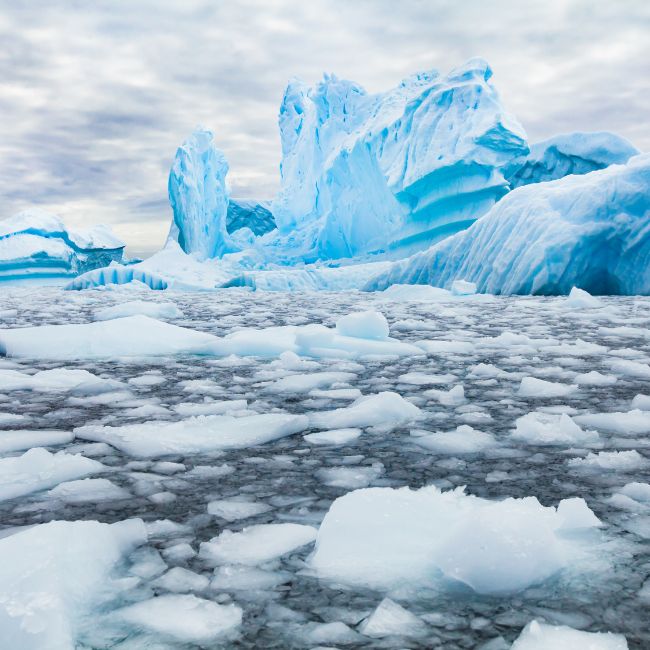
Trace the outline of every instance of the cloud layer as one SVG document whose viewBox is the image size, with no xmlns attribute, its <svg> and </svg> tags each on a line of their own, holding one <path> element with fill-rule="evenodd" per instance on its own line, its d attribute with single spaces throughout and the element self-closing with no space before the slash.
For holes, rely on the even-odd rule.
<svg viewBox="0 0 650 650">
<path fill-rule="evenodd" d="M 595 3 L 591 0 L 493 0 L 405 0 L 399 3 L 386 0 L 229 0 L 170 2 L 160 0 L 69 2 L 0 0 L 0 163 L 1 219 L 34 204 L 60 213 L 71 226 L 108 222 L 137 252 L 148 253 L 162 245 L 171 215 L 166 196 L 167 172 L 176 147 L 198 123 L 212 128 L 231 165 L 230 181 L 234 196 L 271 197 L 277 187 L 280 151 L 276 115 L 285 84 L 294 75 L 315 83 L 325 71 L 360 82 L 371 92 L 389 88 L 414 71 L 435 67 L 445 72 L 475 55 L 485 56 L 495 70 L 495 82 L 507 107 L 518 116 L 533 141 L 570 130 L 612 130 L 626 137 L 642 150 L 650 149 L 647 117 L 650 112 L 650 6 L 647 2 Z"/>
</svg>

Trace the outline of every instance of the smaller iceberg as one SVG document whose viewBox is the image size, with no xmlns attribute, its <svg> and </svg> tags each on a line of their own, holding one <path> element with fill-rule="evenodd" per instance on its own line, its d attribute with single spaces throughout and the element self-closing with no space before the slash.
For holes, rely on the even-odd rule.
<svg viewBox="0 0 650 650">
<path fill-rule="evenodd" d="M 28 209 L 0 222 L 0 281 L 37 280 L 54 280 L 73 277 L 90 270 L 106 266 L 113 262 L 121 262 L 125 243 L 113 235 L 108 227 L 99 225 L 87 230 L 69 230 L 58 216 L 39 209 Z"/>
<path fill-rule="evenodd" d="M 561 134 L 532 145 L 528 155 L 514 160 L 503 172 L 512 189 L 524 185 L 555 180 L 571 174 L 581 175 L 607 167 L 614 164 L 625 164 L 633 156 L 640 152 L 624 138 L 609 132 L 576 132 L 567 134 Z"/>
<path fill-rule="evenodd" d="M 229 200 L 226 178 L 229 168 L 225 156 L 214 144 L 214 137 L 211 131 L 198 127 L 187 140 L 178 148 L 170 171 L 168 185 L 169 198 L 173 211 L 173 220 L 169 238 L 178 242 L 185 253 L 193 253 L 200 259 L 220 258 L 226 253 L 237 249 L 230 237 L 227 227 L 227 219 Z"/>
</svg>

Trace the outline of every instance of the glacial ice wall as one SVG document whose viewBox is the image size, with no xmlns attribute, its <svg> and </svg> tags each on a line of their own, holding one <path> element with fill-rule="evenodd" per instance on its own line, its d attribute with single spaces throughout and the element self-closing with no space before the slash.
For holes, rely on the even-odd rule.
<svg viewBox="0 0 650 650">
<path fill-rule="evenodd" d="M 48 280 L 72 277 L 90 270 L 108 265 L 113 261 L 121 262 L 125 244 L 120 240 L 105 226 L 99 225 L 87 230 L 68 230 L 58 216 L 39 209 L 28 209 L 0 222 L 0 281 L 35 280 Z"/>
<path fill-rule="evenodd" d="M 466 228 L 509 190 L 501 169 L 528 152 L 525 133 L 515 118 L 505 111 L 490 80 L 493 71 L 483 59 L 473 59 L 444 77 L 434 70 L 413 75 L 385 94 L 369 95 L 360 85 L 328 75 L 312 89 L 296 79 L 290 82 L 284 95 L 279 118 L 282 144 L 281 189 L 271 208 L 286 245 L 304 260 L 345 258 L 387 250 L 392 257 L 402 257 Z"/>
<path fill-rule="evenodd" d="M 568 176 L 555 181 L 528 185 L 514 190 L 467 230 L 407 259 L 394 263 L 391 269 L 366 284 L 367 290 L 381 290 L 393 284 L 428 284 L 444 288 L 459 279 L 475 282 L 480 292 L 499 294 L 567 294 L 574 285 L 595 294 L 650 295 L 650 153 L 632 157 L 626 165 L 615 165 L 580 176 Z"/>
<path fill-rule="evenodd" d="M 633 156 L 640 152 L 624 138 L 609 132 L 575 132 L 556 136 L 532 145 L 527 156 L 516 159 L 504 169 L 504 174 L 512 189 L 527 184 L 555 180 L 571 174 L 584 174 L 616 164 L 625 164 Z"/>
<path fill-rule="evenodd" d="M 173 224 L 168 237 L 177 241 L 186 253 L 194 253 L 200 259 L 208 259 L 220 257 L 236 248 L 230 238 L 227 228 L 227 217 L 229 198 L 225 180 L 229 167 L 224 155 L 215 145 L 213 132 L 198 127 L 187 140 L 178 148 L 170 171 L 168 185 L 169 198 L 173 211 Z"/>
</svg>

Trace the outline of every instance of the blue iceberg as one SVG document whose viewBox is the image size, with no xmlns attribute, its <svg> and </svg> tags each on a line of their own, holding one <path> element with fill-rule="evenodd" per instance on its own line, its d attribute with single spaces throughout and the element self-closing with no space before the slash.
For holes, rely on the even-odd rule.
<svg viewBox="0 0 650 650">
<path fill-rule="evenodd" d="M 29 209 L 0 222 L 0 281 L 47 280 L 55 280 L 73 277 L 93 269 L 105 266 L 113 262 L 121 262 L 125 243 L 115 237 L 107 227 L 99 225 L 84 231 L 67 229 L 58 216 L 39 209 Z"/>
<path fill-rule="evenodd" d="M 624 164 L 633 156 L 640 152 L 624 138 L 609 132 L 576 132 L 556 136 L 532 145 L 527 156 L 516 159 L 504 169 L 504 174 L 512 189 L 527 184 L 555 180 L 571 174 L 584 174 L 607 167 L 613 164 Z"/>
<path fill-rule="evenodd" d="M 227 231 L 231 234 L 242 229 L 247 228 L 256 236 L 261 236 L 275 229 L 276 225 L 274 217 L 270 210 L 270 202 L 266 201 L 259 201 L 252 199 L 235 199 L 231 198 L 228 205 L 226 224 Z"/>
<path fill-rule="evenodd" d="M 280 110 L 280 127 L 282 146 L 281 189 L 271 208 L 281 235 L 274 244 L 279 261 L 299 258 L 305 261 L 348 258 L 378 253 L 397 258 L 424 248 L 469 226 L 474 220 L 489 210 L 510 188 L 501 170 L 514 160 L 528 153 L 525 133 L 516 119 L 505 111 L 490 80 L 493 72 L 483 59 L 474 59 L 444 77 L 434 70 L 415 74 L 387 93 L 370 95 L 358 84 L 327 75 L 314 89 L 295 79 L 287 87 Z"/>
<path fill-rule="evenodd" d="M 528 294 L 545 295 L 566 294 L 575 286 L 594 294 L 650 295 L 650 154 L 641 154 L 631 158 L 626 165 L 615 165 L 583 175 L 573 175 L 549 182 L 526 185 L 511 192 L 490 211 L 468 229 L 418 254 L 398 262 L 366 285 L 366 290 L 382 290 L 393 284 L 426 284 L 447 288 L 456 280 L 475 282 L 480 292 L 499 294 Z"/>
<path fill-rule="evenodd" d="M 215 146 L 213 132 L 199 127 L 177 150 L 170 172 L 168 184 L 169 197 L 173 212 L 173 220 L 169 238 L 177 241 L 185 253 L 194 253 L 200 260 L 221 257 L 226 253 L 237 249 L 227 230 L 227 216 L 229 200 L 225 179 L 229 168 L 224 154 Z"/>
</svg>

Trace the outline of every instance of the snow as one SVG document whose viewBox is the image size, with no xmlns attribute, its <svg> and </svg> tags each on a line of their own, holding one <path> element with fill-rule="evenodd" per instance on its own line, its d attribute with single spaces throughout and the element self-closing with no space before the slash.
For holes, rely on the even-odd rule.
<svg viewBox="0 0 650 650">
<path fill-rule="evenodd" d="M 615 165 L 581 176 L 570 175 L 555 181 L 533 184 L 518 188 L 507 195 L 468 229 L 404 260 L 394 263 L 392 268 L 370 281 L 365 289 L 376 291 L 395 283 L 429 284 L 443 288 L 460 278 L 476 283 L 478 291 L 496 294 L 566 294 L 576 286 L 595 294 L 650 294 L 650 271 L 646 262 L 650 245 L 650 231 L 647 227 L 648 204 L 647 199 L 650 182 L 650 154 L 640 154 L 631 158 L 626 165 Z"/>
<path fill-rule="evenodd" d="M 91 616 L 104 597 L 113 590 L 109 578 L 114 567 L 135 547 L 146 542 L 146 534 L 142 520 L 135 519 L 109 525 L 95 521 L 56 521 L 36 526 L 0 540 L 0 554 L 3 559 L 0 568 L 0 636 L 5 647 L 23 650 L 42 650 L 46 648 L 61 650 L 77 647 L 78 632 L 84 619 Z"/>
<path fill-rule="evenodd" d="M 105 442 L 130 455 L 142 458 L 151 458 L 174 454 L 181 454 L 185 455 L 210 452 L 226 449 L 240 449 L 250 447 L 295 434 L 307 428 L 309 424 L 308 416 L 271 413 L 237 417 L 223 415 L 197 416 L 176 422 L 160 422 L 152 421 L 142 424 L 115 426 L 88 425 L 76 428 L 74 432 L 77 438 L 99 442 Z"/>
<path fill-rule="evenodd" d="M 234 604 L 223 605 L 188 594 L 189 595 L 165 595 L 152 598 L 121 609 L 115 614 L 123 621 L 137 628 L 149 630 L 180 643 L 206 644 L 214 642 L 231 632 L 242 623 L 242 609 Z"/>
<path fill-rule="evenodd" d="M 40 447 L 34 447 L 20 456 L 5 458 L 0 458 L 0 501 L 16 498 L 53 487 L 62 482 L 80 478 L 106 470 L 105 466 L 98 462 L 84 457 L 78 454 L 74 455 L 61 451 L 53 454 Z"/>
<path fill-rule="evenodd" d="M 567 626 L 555 626 L 532 620 L 524 629 L 521 634 L 512 646 L 511 650 L 574 650 L 580 649 L 587 650 L 628 650 L 628 645 L 624 636 L 607 632 L 589 632 L 573 629 Z"/>
<path fill-rule="evenodd" d="M 228 164 L 223 154 L 214 144 L 214 137 L 211 131 L 198 127 L 185 142 L 178 148 L 170 171 L 168 185 L 170 203 L 174 214 L 170 238 L 177 240 L 185 253 L 193 253 L 200 259 L 220 257 L 234 248 L 227 229 L 228 194 L 225 178 L 228 171 Z"/>
<path fill-rule="evenodd" d="M 558 179 L 571 174 L 585 174 L 615 164 L 625 164 L 633 156 L 640 153 L 633 145 L 623 138 L 615 134 L 607 132 L 575 132 L 553 136 L 546 140 L 533 144 L 528 155 L 515 160 L 504 173 L 508 181 L 513 189 L 522 185 L 544 182 Z"/>
<path fill-rule="evenodd" d="M 421 412 L 419 408 L 394 392 L 382 392 L 377 394 L 364 396 L 356 400 L 352 405 L 331 411 L 315 413 L 310 416 L 309 423 L 311 427 L 324 429 L 368 427 L 372 426 L 395 427 L 421 417 Z"/>
<path fill-rule="evenodd" d="M 583 509 L 572 504 L 559 510 L 543 506 L 533 497 L 492 501 L 465 494 L 462 489 L 443 492 L 432 486 L 419 489 L 368 488 L 351 492 L 333 502 L 320 527 L 314 552 L 309 561 L 311 569 L 320 577 L 344 584 L 390 590 L 401 585 L 431 585 L 439 575 L 462 582 L 481 594 L 502 594 L 518 591 L 542 582 L 571 564 L 572 544 L 588 545 L 589 541 L 570 540 L 558 534 L 558 530 L 576 530 L 588 525 Z M 565 514 L 574 515 L 577 511 L 578 517 L 568 522 Z"/>
<path fill-rule="evenodd" d="M 223 531 L 219 536 L 201 544 L 199 555 L 212 565 L 232 564 L 251 565 L 259 565 L 292 552 L 301 547 L 311 543 L 315 540 L 317 532 L 312 526 L 290 523 L 281 523 L 277 524 L 261 524 L 244 528 L 241 532 Z"/>
<path fill-rule="evenodd" d="M 0 221 L 0 281 L 33 280 L 40 281 L 73 277 L 77 274 L 121 260 L 125 244 L 114 236 L 106 226 L 98 226 L 86 231 L 69 231 L 58 216 L 39 209 L 30 209 Z"/>
<path fill-rule="evenodd" d="M 103 321 L 137 315 L 142 315 L 157 319 L 175 319 L 182 318 L 183 314 L 174 303 L 143 301 L 138 300 L 118 304 L 98 310 L 94 314 L 96 321 Z"/>
</svg>

